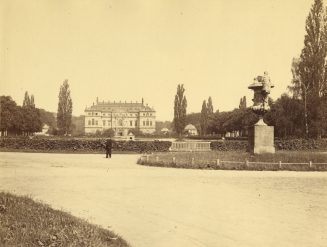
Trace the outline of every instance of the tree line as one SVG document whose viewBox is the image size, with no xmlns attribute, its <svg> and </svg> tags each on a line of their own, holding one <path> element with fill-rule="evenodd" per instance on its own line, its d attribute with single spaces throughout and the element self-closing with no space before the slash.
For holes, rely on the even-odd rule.
<svg viewBox="0 0 327 247">
<path fill-rule="evenodd" d="M 44 124 L 48 124 L 53 134 L 57 134 L 66 135 L 72 132 L 72 101 L 68 81 L 66 79 L 60 87 L 59 95 L 57 116 L 55 117 L 53 113 L 40 109 L 35 106 L 35 102 L 34 95 L 30 95 L 26 90 L 23 101 L 22 106 L 18 105 L 10 96 L 0 96 L 0 128 L 1 136 L 12 135 L 23 135 L 28 136 L 41 131 Z"/>
<path fill-rule="evenodd" d="M 39 132 L 42 128 L 42 124 L 39 109 L 35 107 L 34 98 L 33 94 L 30 97 L 26 91 L 24 98 L 22 106 L 18 106 L 14 100 L 9 96 L 0 96 L 1 116 L 0 127 L 1 135 L 7 135 L 9 132 L 14 134 L 25 135 L 29 135 L 35 132 Z"/>
<path fill-rule="evenodd" d="M 219 110 L 214 111 L 209 109 L 213 109 L 213 107 L 208 107 L 208 103 L 203 100 L 201 112 L 195 113 L 190 113 L 185 115 L 185 125 L 192 124 L 200 131 L 200 135 L 204 136 L 207 135 L 224 135 L 228 132 L 233 132 L 237 131 L 241 136 L 247 136 L 247 129 L 259 120 L 257 115 L 252 111 L 250 107 L 246 107 L 246 98 L 245 96 L 241 98 L 239 107 L 233 110 L 220 112 Z M 275 136 L 280 138 L 299 137 L 305 137 L 303 121 L 304 115 L 303 105 L 300 99 L 295 98 L 287 94 L 283 94 L 275 101 L 269 98 L 268 103 L 271 110 L 264 116 L 264 120 L 268 125 L 275 126 Z M 212 103 L 211 97 L 209 97 L 208 102 Z"/>
<path fill-rule="evenodd" d="M 299 58 L 293 58 L 292 69 L 293 79 L 289 88 L 295 100 L 299 100 L 302 106 L 303 116 L 302 122 L 304 126 L 304 130 L 305 136 L 309 137 L 320 138 L 326 132 L 327 128 L 327 63 L 326 59 L 327 51 L 327 9 L 325 8 L 322 0 L 315 0 L 308 15 L 305 28 L 306 32 L 304 39 L 304 45 Z"/>
<path fill-rule="evenodd" d="M 299 58 L 294 58 L 292 62 L 291 69 L 293 77 L 288 88 L 291 95 L 284 93 L 275 102 L 270 98 L 268 103 L 271 109 L 264 117 L 264 121 L 269 125 L 275 126 L 275 136 L 284 138 L 293 137 L 320 138 L 327 135 L 327 62 L 326 58 L 327 54 L 327 8 L 325 8 L 322 0 L 314 0 L 308 16 L 306 20 L 305 30 L 304 45 Z M 179 135 L 182 129 L 181 124 L 182 123 L 195 125 L 202 135 L 211 134 L 224 134 L 227 132 L 238 131 L 246 134 L 246 128 L 258 121 L 258 117 L 253 113 L 246 103 L 246 97 L 241 97 L 239 107 L 231 111 L 222 112 L 216 111 L 215 113 L 208 111 L 207 103 L 203 100 L 201 112 L 197 113 L 186 114 L 186 108 L 182 110 L 185 114 L 181 123 L 175 100 L 175 109 L 174 122 L 175 130 Z M 184 106 L 179 105 L 179 108 Z M 183 94 L 185 90 L 183 87 Z"/>
</svg>

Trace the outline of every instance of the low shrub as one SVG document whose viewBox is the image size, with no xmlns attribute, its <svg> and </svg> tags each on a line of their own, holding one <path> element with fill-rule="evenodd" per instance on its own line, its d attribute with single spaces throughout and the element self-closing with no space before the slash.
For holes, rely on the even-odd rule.
<svg viewBox="0 0 327 247">
<path fill-rule="evenodd" d="M 275 146 L 276 150 L 287 150 L 291 151 L 300 150 L 327 150 L 327 139 L 317 139 L 319 140 L 311 139 L 276 139 L 275 142 Z M 237 151 L 241 150 L 245 151 L 247 150 L 248 144 L 247 140 L 218 140 L 220 141 L 215 141 L 211 142 L 211 148 L 212 150 L 223 151 Z"/>
<path fill-rule="evenodd" d="M 64 152 L 103 152 L 104 148 L 104 143 L 105 139 L 83 139 L 61 138 L 53 139 L 55 138 L 0 138 L 0 149 L 7 150 L 39 151 L 48 152 L 57 152 L 55 151 Z M 135 153 L 163 152 L 168 151 L 169 147 L 171 146 L 171 142 L 163 141 L 113 141 L 113 150 L 116 152 L 137 152 Z"/>
<path fill-rule="evenodd" d="M 27 137 L 8 137 L 4 138 L 0 138 L 0 150 L 7 150 L 33 151 L 54 152 L 103 152 L 103 144 L 106 138 L 77 138 L 65 137 L 61 138 L 55 137 L 46 137 L 48 138 L 35 137 L 31 138 Z M 169 151 L 171 145 L 171 141 L 154 141 L 117 141 L 113 143 L 113 150 L 117 152 L 134 152 L 138 153 L 165 152 Z M 299 150 L 305 151 L 316 150 L 327 150 L 327 139 L 321 139 L 317 140 L 311 139 L 279 139 L 275 140 L 275 150 L 286 150 L 290 151 Z M 212 141 L 210 145 L 212 150 L 217 151 L 246 151 L 249 143 L 245 140 L 219 140 L 217 141 Z"/>
<path fill-rule="evenodd" d="M 282 140 L 276 140 L 275 142 L 275 146 L 277 150 L 315 150 L 313 149 L 326 150 L 327 148 L 327 139 L 289 139 L 285 140 L 281 139 Z"/>
<path fill-rule="evenodd" d="M 210 145 L 212 150 L 223 151 L 236 151 L 243 150 L 243 151 L 247 150 L 248 143 L 246 142 L 248 141 L 233 141 L 221 140 L 219 141 L 212 141 Z"/>
</svg>

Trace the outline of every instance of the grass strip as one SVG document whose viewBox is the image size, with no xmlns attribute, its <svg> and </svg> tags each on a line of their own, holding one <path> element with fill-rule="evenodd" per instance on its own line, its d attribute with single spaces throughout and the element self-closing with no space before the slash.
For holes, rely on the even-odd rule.
<svg viewBox="0 0 327 247">
<path fill-rule="evenodd" d="M 95 225 L 93 225 L 84 220 L 80 219 L 62 211 L 52 209 L 48 205 L 36 202 L 29 198 L 24 196 L 16 196 L 8 193 L 0 192 L 0 246 L 49 246 L 53 247 L 58 246 L 73 246 L 122 247 L 129 246 L 126 241 L 112 232 Z"/>
</svg>

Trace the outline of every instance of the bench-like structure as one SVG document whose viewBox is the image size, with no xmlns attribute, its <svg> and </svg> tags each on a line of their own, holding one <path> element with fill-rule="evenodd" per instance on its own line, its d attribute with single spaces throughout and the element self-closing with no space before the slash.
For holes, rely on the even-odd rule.
<svg viewBox="0 0 327 247">
<path fill-rule="evenodd" d="M 209 151 L 211 150 L 210 146 L 210 142 L 198 141 L 193 141 L 195 142 L 189 141 L 185 142 L 172 142 L 172 145 L 169 150 L 172 151 Z"/>
</svg>

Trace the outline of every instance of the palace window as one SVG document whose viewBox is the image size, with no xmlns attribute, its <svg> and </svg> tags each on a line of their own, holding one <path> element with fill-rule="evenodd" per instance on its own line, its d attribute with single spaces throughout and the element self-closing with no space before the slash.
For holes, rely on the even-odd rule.
<svg viewBox="0 0 327 247">
<path fill-rule="evenodd" d="M 92 119 L 92 125 L 95 125 L 95 121 L 96 120 Z"/>
<path fill-rule="evenodd" d="M 150 121 L 150 126 L 152 126 L 152 121 Z"/>
<path fill-rule="evenodd" d="M 110 127 L 110 120 L 108 120 L 108 124 Z"/>
<path fill-rule="evenodd" d="M 135 126 L 137 126 L 137 120 L 135 120 Z"/>
<path fill-rule="evenodd" d="M 103 121 L 103 126 L 105 126 L 106 125 L 106 121 L 104 119 Z"/>
<path fill-rule="evenodd" d="M 130 123 L 130 126 L 133 126 L 133 121 L 131 119 Z"/>
<path fill-rule="evenodd" d="M 88 125 L 91 125 L 91 120 L 88 120 Z"/>
<path fill-rule="evenodd" d="M 149 121 L 147 119 L 146 123 L 146 126 L 149 126 Z"/>
<path fill-rule="evenodd" d="M 98 125 L 98 120 L 96 120 L 96 125 Z"/>
<path fill-rule="evenodd" d="M 143 126 L 145 126 L 145 121 L 143 121 Z"/>
</svg>

